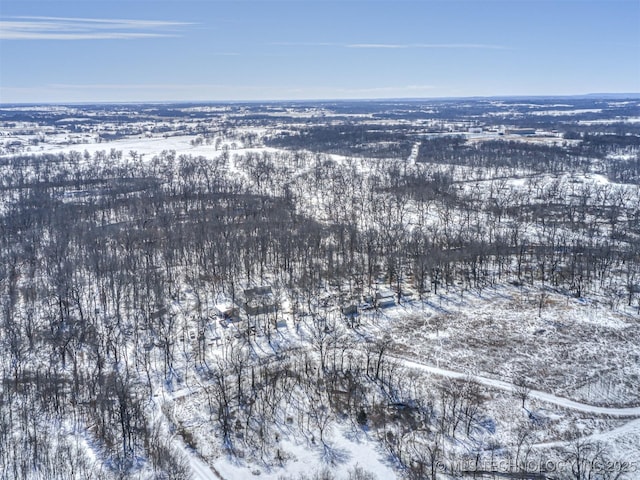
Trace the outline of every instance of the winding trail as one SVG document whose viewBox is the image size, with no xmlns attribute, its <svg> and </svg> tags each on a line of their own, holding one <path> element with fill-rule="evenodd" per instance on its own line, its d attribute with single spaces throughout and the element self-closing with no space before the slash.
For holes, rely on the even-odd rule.
<svg viewBox="0 0 640 480">
<path fill-rule="evenodd" d="M 581 441 L 592 441 L 590 442 L 601 441 L 608 442 L 624 436 L 637 434 L 640 430 L 640 419 L 634 419 L 636 420 L 631 420 L 620 426 L 607 431 L 592 434 L 587 436 L 581 437 Z M 549 448 L 566 446 L 570 442 L 563 440 L 559 440 L 557 441 L 550 441 L 541 443 L 533 444 L 533 448 Z"/>
<path fill-rule="evenodd" d="M 208 465 L 198 457 L 196 453 L 186 447 L 182 441 L 175 439 L 174 444 L 186 457 L 192 470 L 192 480 L 224 480 L 222 476 L 212 467 Z"/>
<path fill-rule="evenodd" d="M 617 408 L 613 407 L 604 407 L 591 405 L 575 401 L 538 390 L 530 390 L 529 397 L 565 408 L 582 412 L 600 415 L 606 415 L 614 417 L 640 417 L 640 407 Z M 490 387 L 502 390 L 511 391 L 515 389 L 515 384 L 473 374 L 469 374 L 427 365 L 405 357 L 396 355 L 388 355 L 399 361 L 408 368 L 425 371 L 440 376 L 456 379 L 472 379 L 481 384 Z"/>
<path fill-rule="evenodd" d="M 194 475 L 194 480 L 219 480 L 223 478 L 211 467 L 198 458 L 195 454 L 188 454 L 189 461 Z"/>
</svg>

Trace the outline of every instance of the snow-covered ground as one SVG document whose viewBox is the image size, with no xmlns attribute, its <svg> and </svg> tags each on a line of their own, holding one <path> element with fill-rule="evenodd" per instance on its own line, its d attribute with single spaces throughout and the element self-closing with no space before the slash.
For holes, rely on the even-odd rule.
<svg viewBox="0 0 640 480">
<path fill-rule="evenodd" d="M 150 255 L 148 268 L 160 268 L 173 282 L 165 313 L 176 323 L 171 337 L 162 343 L 157 332 L 125 330 L 123 352 L 139 385 L 148 381 L 152 399 L 145 404 L 161 426 L 165 439 L 185 458 L 195 480 L 300 477 L 327 469 L 341 479 L 360 466 L 380 479 L 403 478 L 393 446 L 409 439 L 417 449 L 431 441 L 436 418 L 444 418 L 446 407 L 440 404 L 447 386 L 479 385 L 481 415 L 467 434 L 441 433 L 441 444 L 453 454 L 489 452 L 489 445 L 500 445 L 503 453 L 515 444 L 517 426 L 530 428 L 538 452 L 567 447 L 576 438 L 605 442 L 617 457 L 640 461 L 640 348 L 635 340 L 640 337 L 637 307 L 631 301 L 635 280 L 622 262 L 610 268 L 614 278 L 605 278 L 583 297 L 535 280 L 505 281 L 475 289 L 459 280 L 419 295 L 413 279 L 388 285 L 380 267 L 373 274 L 376 291 L 399 285 L 413 297 L 389 308 L 361 311 L 355 328 L 338 312 L 342 302 L 349 294 L 363 301 L 362 293 L 333 279 L 320 282 L 318 298 L 308 299 L 306 305 L 271 272 L 260 272 L 260 280 L 277 288 L 282 307 L 276 318 L 257 315 L 251 329 L 246 314 L 238 322 L 217 317 L 215 312 L 234 309 L 229 288 L 203 279 L 177 261 L 158 267 Z M 127 164 L 134 171 L 154 162 L 171 173 L 163 181 L 180 175 L 180 155 L 205 158 L 199 166 L 209 167 L 249 198 L 294 197 L 294 214 L 315 221 L 319 230 L 340 226 L 392 236 L 404 226 L 403 234 L 434 238 L 445 231 L 452 244 L 474 231 L 486 244 L 513 235 L 533 249 L 553 235 L 568 244 L 586 240 L 582 223 L 593 225 L 588 237 L 599 245 L 629 246 L 636 240 L 634 231 L 614 232 L 613 223 L 633 225 L 633 205 L 640 204 L 639 185 L 613 181 L 603 173 L 603 160 L 594 161 L 586 171 L 547 173 L 418 162 L 422 136 L 415 140 L 408 159 L 372 159 L 266 147 L 261 139 L 272 131 L 286 130 L 287 125 L 243 124 L 234 129 L 224 124 L 232 107 L 186 107 L 183 112 L 220 114 L 215 120 L 186 119 L 180 123 L 147 119 L 134 127 L 144 132 L 116 140 L 98 142 L 98 132 L 69 133 L 25 121 L 6 128 L 1 142 L 23 153 L 80 153 L 61 165 L 83 176 L 100 162 L 100 168 Z M 309 120 L 327 118 L 332 122 L 366 120 L 369 125 L 452 128 L 446 135 L 463 134 L 471 144 L 495 139 L 555 145 L 565 144 L 560 135 L 525 137 L 488 132 L 467 133 L 468 126 L 478 121 L 381 119 L 372 114 L 334 113 L 329 107 L 303 109 L 291 107 L 262 112 L 267 117 L 288 116 L 297 120 L 288 127 L 303 128 Z M 348 363 L 366 363 L 364 407 L 384 419 L 383 426 L 357 422 L 349 408 L 316 409 L 347 393 L 343 384 L 331 389 L 317 372 L 327 350 L 349 352 Z M 585 208 L 585 217 L 549 227 L 550 219 L 531 220 L 530 212 L 507 211 L 516 204 L 525 207 Z M 443 175 L 446 185 L 431 198 L 397 194 L 394 179 L 410 172 L 418 185 Z M 408 433 L 391 420 L 407 420 L 400 411 L 424 399 L 433 416 Z M 602 113 L 602 109 L 561 109 L 566 105 L 524 105 L 534 117 Z M 66 206 L 99 197 L 68 182 L 52 188 Z M 382 338 L 385 343 L 384 367 L 397 374 L 397 392 L 368 365 Z M 103 459 L 100 446 L 91 443 L 92 427 L 77 430 L 77 445 L 93 463 Z M 281 382 L 278 401 L 262 398 L 242 399 L 243 381 L 258 396 L 272 382 Z M 235 394 L 230 426 L 222 426 L 218 390 Z M 0 213 L 5 215 L 20 196 L 19 189 L 3 193 Z M 32 165 L 22 168 L 23 182 L 43 182 L 40 171 Z M 89 295 L 78 300 L 86 312 L 93 312 L 99 293 L 88 288 Z M 638 155 L 631 149 L 609 154 L 609 160 L 633 161 Z M 515 397 L 517 378 L 526 380 L 525 409 Z M 69 108 L 62 121 L 83 124 L 82 111 Z M 231 288 L 235 293 L 250 285 L 241 271 Z M 11 172 L 14 152 L 3 153 L 5 179 Z M 122 225 L 123 219 L 102 217 L 100 228 Z M 161 369 L 168 350 L 174 356 L 169 374 Z M 515 260 L 500 267 L 514 279 Z M 152 478 L 140 458 L 139 478 Z M 150 133 L 154 126 L 175 129 L 167 134 Z M 194 189 L 205 179 L 194 175 L 187 180 Z M 95 153 L 115 150 L 122 154 L 107 158 Z M 219 129 L 205 137 L 196 127 Z M 251 112 L 241 112 L 236 117 L 250 123 Z M 193 213 L 194 205 L 215 205 L 193 202 L 181 214 Z M 21 285 L 20 298 L 28 298 L 28 285 Z M 144 225 L 157 219 L 145 211 Z M 221 428 L 230 429 L 229 439 L 222 440 Z M 327 248 L 330 263 L 337 251 Z M 352 269 L 363 259 L 354 255 Z M 26 320 L 32 312 L 19 311 Z"/>
</svg>

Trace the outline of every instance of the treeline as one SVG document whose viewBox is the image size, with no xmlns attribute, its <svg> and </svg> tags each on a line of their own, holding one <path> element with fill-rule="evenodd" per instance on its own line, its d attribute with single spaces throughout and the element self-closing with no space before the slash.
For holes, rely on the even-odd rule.
<svg viewBox="0 0 640 480">
<path fill-rule="evenodd" d="M 463 136 L 449 136 L 433 137 L 421 142 L 417 161 L 427 163 L 451 164 L 491 170 L 493 175 L 503 174 L 516 175 L 520 173 L 574 173 L 578 172 L 591 173 L 594 162 L 599 161 L 598 169 L 612 181 L 636 185 L 640 183 L 640 137 L 633 135 L 581 135 L 575 132 L 568 132 L 564 137 L 568 140 L 582 140 L 578 146 L 536 144 L 512 141 L 486 141 L 470 144 Z"/>
<path fill-rule="evenodd" d="M 428 139 L 422 142 L 420 146 L 418 161 L 469 166 L 475 168 L 480 167 L 509 172 L 520 171 L 540 173 L 553 173 L 583 171 L 589 164 L 589 160 L 578 155 L 572 155 L 566 147 L 510 141 L 486 141 L 469 144 L 463 136 L 447 136 Z"/>
<path fill-rule="evenodd" d="M 299 150 L 305 149 L 314 152 L 330 153 L 348 156 L 383 158 L 406 159 L 411 152 L 413 142 L 408 139 L 405 134 L 389 132 L 387 128 L 359 123 L 354 125 L 346 124 L 335 126 L 317 126 L 301 130 L 295 133 L 287 132 L 265 139 L 265 143 L 270 146 Z"/>
</svg>

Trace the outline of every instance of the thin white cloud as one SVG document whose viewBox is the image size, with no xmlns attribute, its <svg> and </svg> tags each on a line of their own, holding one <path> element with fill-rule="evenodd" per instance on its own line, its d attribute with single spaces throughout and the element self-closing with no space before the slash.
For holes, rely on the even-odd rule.
<svg viewBox="0 0 640 480">
<path fill-rule="evenodd" d="M 129 25 L 133 27 L 161 27 L 169 25 L 177 26 L 190 25 L 193 23 L 182 22 L 149 20 L 129 19 L 94 18 L 76 17 L 35 16 L 16 16 L 11 18 L 21 19 L 43 21 L 68 22 L 77 22 L 99 24 Z"/>
<path fill-rule="evenodd" d="M 345 46 L 348 48 L 377 49 L 481 49 L 504 50 L 508 49 L 508 47 L 498 45 L 465 43 L 457 44 L 391 44 L 369 43 L 361 43 L 357 44 L 350 44 Z"/>
<path fill-rule="evenodd" d="M 360 49 L 478 49 L 501 50 L 509 50 L 510 48 L 505 46 L 499 45 L 475 43 L 409 43 L 405 44 L 401 43 L 350 43 L 312 42 L 275 42 L 271 45 L 280 46 L 335 47 L 341 48 Z"/>
<path fill-rule="evenodd" d="M 271 45 L 278 46 L 298 46 L 325 47 L 330 46 L 336 47 L 345 46 L 338 43 L 326 42 L 272 42 Z"/>
<path fill-rule="evenodd" d="M 358 88 L 339 88 L 334 91 L 347 94 L 378 94 L 393 93 L 397 94 L 401 92 L 406 93 L 426 91 L 435 89 L 437 87 L 433 85 L 408 85 L 404 86 L 392 86 L 380 87 Z"/>
<path fill-rule="evenodd" d="M 229 85 L 217 84 L 49 84 L 47 88 L 63 90 L 189 90 L 203 88 L 229 88 Z"/>
<path fill-rule="evenodd" d="M 284 89 L 290 91 L 299 91 L 313 89 L 326 88 L 317 86 L 310 86 L 303 89 L 299 87 L 268 86 L 256 85 L 216 84 L 174 84 L 170 83 L 166 84 L 56 84 L 48 84 L 46 88 L 66 90 L 157 90 L 190 90 L 208 88 L 227 88 L 253 90 L 279 90 Z M 406 91 L 427 90 L 437 88 L 432 85 L 404 85 L 402 86 L 385 86 L 350 88 L 333 88 L 332 90 L 337 92 L 348 93 L 382 92 L 389 91 Z"/>
<path fill-rule="evenodd" d="M 91 40 L 114 39 L 136 39 L 178 36 L 179 29 L 190 24 L 182 22 L 142 20 L 56 17 L 44 17 L 22 16 L 0 21 L 0 40 Z"/>
</svg>

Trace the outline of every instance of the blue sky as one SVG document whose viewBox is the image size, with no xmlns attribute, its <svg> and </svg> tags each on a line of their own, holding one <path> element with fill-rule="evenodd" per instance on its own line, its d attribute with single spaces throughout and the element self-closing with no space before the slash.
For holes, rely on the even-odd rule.
<svg viewBox="0 0 640 480">
<path fill-rule="evenodd" d="M 640 92 L 640 0 L 508 0 L 338 1 L 302 0 L 277 1 L 157 0 L 44 0 L 0 0 L 0 103 L 186 101 L 433 97 L 523 95 L 565 95 L 601 92 Z"/>
</svg>

